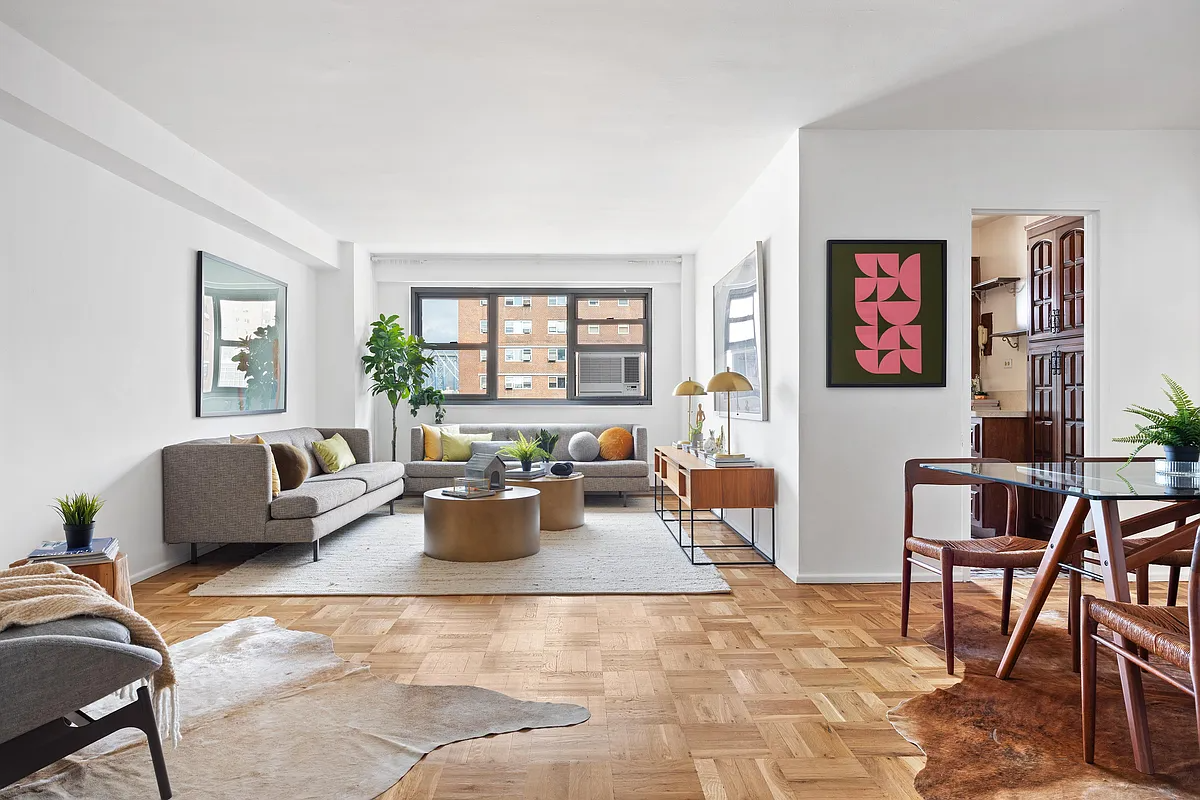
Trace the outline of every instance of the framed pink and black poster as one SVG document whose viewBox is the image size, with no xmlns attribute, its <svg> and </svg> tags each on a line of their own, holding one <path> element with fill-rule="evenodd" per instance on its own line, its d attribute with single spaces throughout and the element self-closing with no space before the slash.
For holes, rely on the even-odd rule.
<svg viewBox="0 0 1200 800">
<path fill-rule="evenodd" d="M 827 244 L 827 387 L 944 387 L 946 383 L 946 240 L 829 240 Z"/>
</svg>

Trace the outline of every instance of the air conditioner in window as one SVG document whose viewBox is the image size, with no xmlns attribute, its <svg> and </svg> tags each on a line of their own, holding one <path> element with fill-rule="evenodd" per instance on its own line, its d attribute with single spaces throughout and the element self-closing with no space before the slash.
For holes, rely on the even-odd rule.
<svg viewBox="0 0 1200 800">
<path fill-rule="evenodd" d="M 578 355 L 578 397 L 601 396 L 639 396 L 644 395 L 641 376 L 641 355 L 637 353 L 611 352 L 583 352 Z"/>
</svg>

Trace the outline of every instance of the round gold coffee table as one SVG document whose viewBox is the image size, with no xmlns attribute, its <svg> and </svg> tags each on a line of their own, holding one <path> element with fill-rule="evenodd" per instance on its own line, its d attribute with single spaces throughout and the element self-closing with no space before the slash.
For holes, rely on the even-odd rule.
<svg viewBox="0 0 1200 800">
<path fill-rule="evenodd" d="M 584 524 L 584 476 L 580 473 L 576 473 L 566 478 L 541 477 L 529 480 L 508 479 L 507 483 L 512 486 L 533 488 L 541 492 L 541 529 L 548 531 L 560 531 L 579 527 Z"/>
<path fill-rule="evenodd" d="M 540 532 L 539 491 L 531 488 L 514 487 L 486 498 L 463 499 L 444 495 L 442 489 L 433 489 L 424 493 L 424 554 L 437 559 L 464 562 L 486 562 L 516 559 L 536 554 L 540 549 Z"/>
</svg>

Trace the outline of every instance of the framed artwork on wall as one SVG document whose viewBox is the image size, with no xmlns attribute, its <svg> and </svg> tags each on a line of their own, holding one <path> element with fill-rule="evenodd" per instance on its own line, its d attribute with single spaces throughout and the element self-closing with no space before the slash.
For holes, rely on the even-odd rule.
<svg viewBox="0 0 1200 800">
<path fill-rule="evenodd" d="M 732 402 L 731 415 L 737 419 L 768 420 L 767 385 L 767 343 L 764 244 L 760 240 L 752 251 L 714 285 L 714 373 L 730 369 L 747 377 L 753 387 L 753 391 L 714 395 L 714 406 L 721 417 L 726 413 L 725 402 Z"/>
<path fill-rule="evenodd" d="M 279 413 L 286 411 L 287 389 L 287 284 L 200 250 L 197 255 L 197 353 L 196 358 L 197 416 L 202 417 Z"/>
<path fill-rule="evenodd" d="M 827 245 L 827 387 L 944 387 L 946 383 L 946 240 L 828 240 Z"/>
</svg>

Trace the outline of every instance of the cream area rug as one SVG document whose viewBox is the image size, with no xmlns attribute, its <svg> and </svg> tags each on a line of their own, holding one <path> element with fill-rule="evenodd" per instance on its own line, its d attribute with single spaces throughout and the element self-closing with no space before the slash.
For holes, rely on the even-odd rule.
<svg viewBox="0 0 1200 800">
<path fill-rule="evenodd" d="M 188 800 L 352 800 L 374 798 L 396 783 L 424 754 L 454 741 L 526 729 L 575 725 L 587 721 L 590 712 L 578 705 L 521 701 L 490 690 L 466 686 L 407 686 L 372 676 L 367 666 L 347 663 L 334 653 L 331 639 L 321 634 L 284 630 L 270 618 L 241 619 L 172 647 L 179 683 L 183 737 L 178 749 L 166 748 L 167 767 L 175 797 Z M 119 800 L 159 797 L 145 738 L 125 730 L 1 793 L 0 798 Z"/>
<path fill-rule="evenodd" d="M 398 507 L 395 516 L 372 514 L 321 540 L 321 560 L 313 563 L 309 544 L 283 545 L 272 549 L 197 587 L 192 596 L 312 595 L 558 595 L 581 594 L 668 594 L 729 592 L 729 587 L 715 566 L 692 566 L 660 520 L 652 512 L 587 511 L 584 526 L 572 530 L 541 533 L 541 551 L 530 557 L 501 562 L 471 563 L 441 561 L 423 555 L 423 517 L 419 506 Z"/>
</svg>

